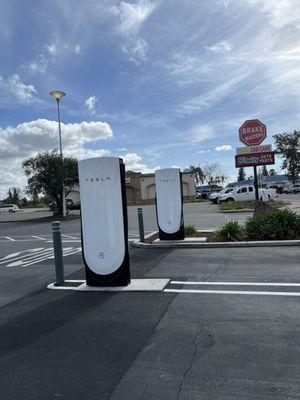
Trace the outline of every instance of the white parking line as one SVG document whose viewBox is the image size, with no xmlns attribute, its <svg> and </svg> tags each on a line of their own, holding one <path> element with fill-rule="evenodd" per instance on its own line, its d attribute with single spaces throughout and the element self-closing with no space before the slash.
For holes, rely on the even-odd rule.
<svg viewBox="0 0 300 400">
<path fill-rule="evenodd" d="M 16 240 L 8 236 L 5 237 L 5 238 L 11 241 L 15 241 Z"/>
<path fill-rule="evenodd" d="M 43 261 L 50 259 L 53 259 L 54 257 L 53 250 L 52 253 L 51 253 L 47 255 L 46 253 L 44 257 L 42 257 L 26 262 L 28 260 L 23 261 L 19 261 L 16 263 L 11 264 L 6 267 L 8 267 L 19 266 L 24 267 L 32 265 L 37 263 Z M 66 256 L 78 253 L 82 249 L 76 249 L 72 250 L 70 249 L 68 250 L 63 252 L 63 256 L 65 257 Z"/>
<path fill-rule="evenodd" d="M 66 237 L 66 238 L 79 240 L 79 238 L 77 237 L 72 236 L 64 234 L 62 234 L 62 237 Z"/>
<path fill-rule="evenodd" d="M 300 286 L 300 283 L 281 283 L 261 282 L 218 282 L 198 281 L 173 281 L 169 282 L 172 284 L 191 285 L 209 285 L 232 286 L 275 286 L 273 287 L 279 286 L 277 287 L 286 286 L 293 286 L 297 287 Z"/>
<path fill-rule="evenodd" d="M 248 291 L 235 291 L 213 290 L 199 290 L 177 289 L 165 289 L 164 292 L 180 293 L 201 294 L 219 294 L 240 295 L 254 295 L 275 296 L 290 296 L 299 297 L 300 293 L 298 292 L 270 292 Z"/>
<path fill-rule="evenodd" d="M 33 235 L 32 237 L 43 241 L 47 239 L 39 236 L 37 236 Z"/>
<path fill-rule="evenodd" d="M 47 248 L 37 248 L 33 249 L 25 250 L 8 255 L 0 259 L 0 265 L 4 265 L 6 267 L 24 267 L 35 264 L 39 262 L 54 258 L 53 247 Z M 70 255 L 75 254 L 81 252 L 81 247 L 64 247 L 63 250 L 63 257 Z"/>
<path fill-rule="evenodd" d="M 0 265 L 3 264 L 17 260 L 21 258 L 30 257 L 38 255 L 42 253 L 44 253 L 45 249 L 43 248 L 35 248 L 37 249 L 32 249 L 23 251 L 16 253 L 11 254 L 4 257 L 5 258 L 0 259 Z"/>
</svg>

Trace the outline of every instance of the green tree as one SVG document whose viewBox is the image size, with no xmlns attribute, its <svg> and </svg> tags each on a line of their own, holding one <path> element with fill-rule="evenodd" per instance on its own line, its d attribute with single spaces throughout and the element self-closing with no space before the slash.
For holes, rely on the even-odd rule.
<svg viewBox="0 0 300 400">
<path fill-rule="evenodd" d="M 8 191 L 8 196 L 5 200 L 5 202 L 10 203 L 16 204 L 19 205 L 20 201 L 20 199 L 21 189 L 16 187 L 10 187 Z"/>
<path fill-rule="evenodd" d="M 300 173 L 300 131 L 295 131 L 292 133 L 283 133 L 275 135 L 273 137 L 275 141 L 276 150 L 275 151 L 283 160 L 281 168 L 286 169 L 288 178 L 295 184 L 297 180 Z"/>
<path fill-rule="evenodd" d="M 262 175 L 265 176 L 269 176 L 269 173 L 267 168 L 266 165 L 263 165 L 261 172 Z"/>
<path fill-rule="evenodd" d="M 238 174 L 237 181 L 241 181 L 245 180 L 246 176 L 245 170 L 244 167 L 240 167 L 238 171 Z"/>
<path fill-rule="evenodd" d="M 20 201 L 20 199 L 21 189 L 19 188 L 13 187 L 13 203 L 19 205 Z"/>
<path fill-rule="evenodd" d="M 202 183 L 203 185 L 205 178 L 203 171 L 200 166 L 196 166 L 192 165 L 190 167 L 184 170 L 184 172 L 191 172 L 195 173 L 196 182 L 197 184 Z"/>
<path fill-rule="evenodd" d="M 275 169 L 270 169 L 269 174 L 269 176 L 274 176 L 278 174 L 276 172 Z"/>
<path fill-rule="evenodd" d="M 6 200 L 7 203 L 12 203 L 13 199 L 13 196 L 11 188 L 9 188 L 8 192 L 8 196 Z"/>
<path fill-rule="evenodd" d="M 28 201 L 26 197 L 24 197 L 21 199 L 21 203 L 22 207 L 24 207 L 28 206 Z"/>
<path fill-rule="evenodd" d="M 77 159 L 70 157 L 65 157 L 63 160 L 63 172 L 62 169 L 62 165 L 60 155 L 55 151 L 50 152 L 40 153 L 35 157 L 30 158 L 24 161 L 22 165 L 25 173 L 28 179 L 28 184 L 27 191 L 32 195 L 41 194 L 49 196 L 57 205 L 59 213 L 62 214 L 63 209 L 62 198 L 62 173 L 64 176 L 64 183 L 66 191 L 65 195 L 67 195 L 72 189 L 74 185 L 78 183 L 78 174 Z"/>
</svg>

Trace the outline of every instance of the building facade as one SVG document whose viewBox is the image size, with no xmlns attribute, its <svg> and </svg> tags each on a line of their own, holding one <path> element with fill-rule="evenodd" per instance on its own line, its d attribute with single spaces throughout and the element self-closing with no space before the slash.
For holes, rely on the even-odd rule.
<svg viewBox="0 0 300 400">
<path fill-rule="evenodd" d="M 154 200 L 156 192 L 155 179 L 155 174 L 153 173 L 146 174 L 136 173 L 129 171 L 126 174 L 126 179 L 128 179 L 128 183 L 126 180 L 127 200 L 128 204 L 138 204 L 150 202 Z M 196 195 L 195 190 L 195 174 L 190 172 L 183 172 L 182 175 L 182 187 L 183 197 L 187 198 L 191 198 Z M 134 199 L 132 194 L 134 186 L 132 182 L 135 182 L 136 193 L 137 194 Z M 133 181 L 133 176 L 137 178 Z"/>
<path fill-rule="evenodd" d="M 127 171 L 125 177 L 126 185 L 127 205 L 143 204 L 149 202 L 153 202 L 155 198 L 156 191 L 155 182 L 155 174 L 153 173 L 145 174 Z M 196 196 L 195 187 L 195 174 L 191 172 L 182 172 L 182 192 L 184 198 L 192 198 Z M 72 199 L 76 203 L 80 201 L 80 189 L 78 186 L 74 186 L 66 198 Z"/>
</svg>

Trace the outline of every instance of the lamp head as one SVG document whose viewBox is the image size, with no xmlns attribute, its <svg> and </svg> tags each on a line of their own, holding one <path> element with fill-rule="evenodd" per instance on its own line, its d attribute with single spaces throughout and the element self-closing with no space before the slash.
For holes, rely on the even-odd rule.
<svg viewBox="0 0 300 400">
<path fill-rule="evenodd" d="M 64 92 L 56 90 L 57 91 L 52 91 L 49 93 L 52 97 L 58 101 L 64 96 L 67 95 Z"/>
</svg>

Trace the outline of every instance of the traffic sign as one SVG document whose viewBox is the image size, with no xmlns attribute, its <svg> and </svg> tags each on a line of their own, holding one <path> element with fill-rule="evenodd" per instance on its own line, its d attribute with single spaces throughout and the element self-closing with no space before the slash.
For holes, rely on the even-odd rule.
<svg viewBox="0 0 300 400">
<path fill-rule="evenodd" d="M 275 155 L 274 151 L 270 151 L 272 152 L 259 153 L 247 154 L 239 154 L 235 156 L 235 160 L 236 168 L 243 167 L 258 166 L 275 164 Z"/>
<path fill-rule="evenodd" d="M 253 119 L 255 120 L 249 120 L 245 121 L 243 125 L 240 127 L 239 132 L 239 138 L 241 142 L 248 146 L 260 145 L 262 141 L 266 139 L 267 135 L 267 130 L 265 125 L 257 119 Z"/>
<path fill-rule="evenodd" d="M 236 148 L 237 154 L 244 154 L 261 153 L 268 152 L 272 151 L 272 146 L 273 145 L 269 144 L 254 146 L 242 147 Z"/>
</svg>

